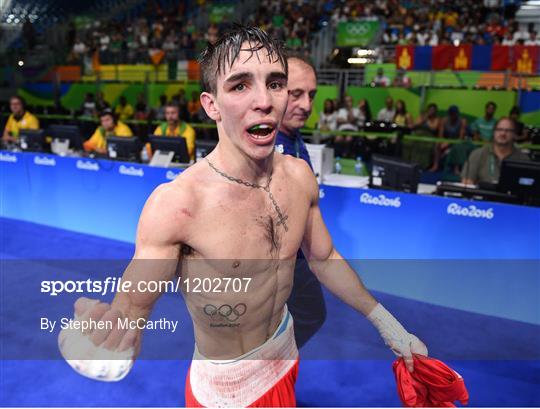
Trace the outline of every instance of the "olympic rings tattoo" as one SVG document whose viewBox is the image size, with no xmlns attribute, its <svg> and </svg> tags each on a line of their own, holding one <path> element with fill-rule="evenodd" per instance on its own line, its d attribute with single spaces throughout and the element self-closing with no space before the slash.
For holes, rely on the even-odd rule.
<svg viewBox="0 0 540 409">
<path fill-rule="evenodd" d="M 230 322 L 235 322 L 240 317 L 244 315 L 247 310 L 247 306 L 243 303 L 239 303 L 233 307 L 227 304 L 222 305 L 218 307 L 211 304 L 205 305 L 203 311 L 207 315 L 213 319 L 218 318 L 223 318 Z"/>
</svg>

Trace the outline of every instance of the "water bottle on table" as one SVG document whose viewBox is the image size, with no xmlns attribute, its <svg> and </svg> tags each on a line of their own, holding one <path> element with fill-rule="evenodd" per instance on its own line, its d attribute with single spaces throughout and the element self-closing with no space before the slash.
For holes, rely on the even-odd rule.
<svg viewBox="0 0 540 409">
<path fill-rule="evenodd" d="M 367 175 L 367 171 L 362 159 L 359 155 L 356 159 L 355 168 L 355 174 L 359 176 L 365 176 Z"/>
<path fill-rule="evenodd" d="M 341 158 L 340 157 L 336 157 L 334 167 L 334 172 L 337 174 L 341 174 L 342 170 Z"/>
</svg>

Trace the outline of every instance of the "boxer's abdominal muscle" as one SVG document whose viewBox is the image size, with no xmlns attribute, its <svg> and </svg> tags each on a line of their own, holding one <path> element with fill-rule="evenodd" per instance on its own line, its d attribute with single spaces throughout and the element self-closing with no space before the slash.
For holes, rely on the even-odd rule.
<svg viewBox="0 0 540 409">
<path fill-rule="evenodd" d="M 291 291 L 294 266 L 294 261 L 265 260 L 261 261 L 241 260 L 239 266 L 220 269 L 214 265 L 210 267 L 203 261 L 198 262 L 191 271 L 184 271 L 182 277 L 183 283 L 183 293 L 194 324 L 195 337 L 198 349 L 203 356 L 214 359 L 231 359 L 244 354 L 264 343 L 275 331 L 282 317 L 283 308 Z M 224 289 L 228 282 L 228 292 L 216 292 Z M 201 289 L 207 283 L 205 288 L 208 292 Z M 239 262 L 229 261 L 233 265 Z M 218 264 L 226 264 L 225 260 Z M 186 281 L 191 288 L 187 288 Z"/>
</svg>

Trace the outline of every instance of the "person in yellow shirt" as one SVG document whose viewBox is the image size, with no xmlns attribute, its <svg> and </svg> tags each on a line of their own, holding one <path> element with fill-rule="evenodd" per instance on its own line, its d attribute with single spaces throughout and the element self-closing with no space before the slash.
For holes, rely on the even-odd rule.
<svg viewBox="0 0 540 409">
<path fill-rule="evenodd" d="M 24 99 L 19 96 L 12 96 L 10 99 L 10 106 L 11 114 L 9 117 L 5 126 L 2 138 L 4 142 L 14 142 L 18 140 L 20 130 L 26 129 L 35 130 L 39 129 L 39 121 L 36 117 L 26 110 L 26 105 Z"/>
<path fill-rule="evenodd" d="M 121 96 L 119 100 L 119 105 L 117 105 L 115 109 L 115 113 L 119 121 L 124 121 L 132 118 L 134 114 L 134 110 L 132 106 L 128 103 L 125 97 L 126 96 Z"/>
<path fill-rule="evenodd" d="M 180 119 L 179 114 L 179 106 L 173 103 L 168 103 L 165 107 L 165 116 L 166 122 L 161 123 L 154 131 L 154 135 L 161 136 L 182 137 L 186 139 L 187 150 L 191 160 L 194 160 L 195 146 L 195 141 L 196 135 L 194 129 L 188 124 Z"/>
<path fill-rule="evenodd" d="M 105 110 L 100 113 L 100 126 L 95 131 L 93 135 L 83 145 L 85 151 L 88 152 L 107 153 L 107 137 L 112 136 L 125 137 L 129 137 L 133 136 L 131 129 L 126 124 L 116 120 L 115 116 L 111 110 Z"/>
</svg>

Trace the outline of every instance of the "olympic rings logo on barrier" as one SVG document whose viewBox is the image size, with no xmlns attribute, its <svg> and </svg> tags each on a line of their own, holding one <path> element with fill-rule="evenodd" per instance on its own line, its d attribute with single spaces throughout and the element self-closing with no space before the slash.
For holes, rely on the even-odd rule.
<svg viewBox="0 0 540 409">
<path fill-rule="evenodd" d="M 203 309 L 205 314 L 209 316 L 213 319 L 218 318 L 223 318 L 230 322 L 234 322 L 238 320 L 238 318 L 244 315 L 247 310 L 247 306 L 243 303 L 239 303 L 233 307 L 227 304 L 222 305 L 218 307 L 211 304 L 207 304 Z"/>
</svg>

